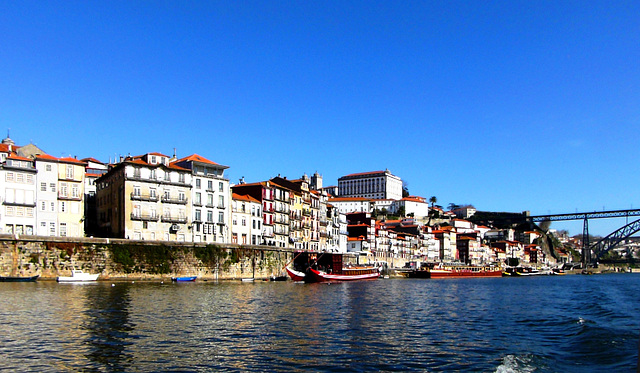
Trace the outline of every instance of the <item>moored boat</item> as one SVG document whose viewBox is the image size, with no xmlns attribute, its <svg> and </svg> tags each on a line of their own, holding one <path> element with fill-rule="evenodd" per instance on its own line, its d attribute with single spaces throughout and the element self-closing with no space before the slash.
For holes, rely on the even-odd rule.
<svg viewBox="0 0 640 373">
<path fill-rule="evenodd" d="M 57 282 L 89 282 L 96 281 L 100 274 L 90 274 L 83 271 L 79 269 L 71 269 L 71 276 L 57 276 Z"/>
<path fill-rule="evenodd" d="M 0 282 L 34 282 L 39 278 L 39 274 L 34 276 L 26 276 L 28 277 L 20 276 L 0 276 Z"/>
<path fill-rule="evenodd" d="M 193 282 L 196 280 L 197 276 L 180 276 L 178 277 L 171 277 L 171 280 L 174 282 Z"/>
<path fill-rule="evenodd" d="M 380 277 L 382 266 L 378 265 L 354 265 L 350 263 L 343 263 L 344 255 L 340 253 L 325 253 L 299 252 L 292 261 L 292 263 L 285 268 L 290 278 L 295 281 L 314 282 L 343 281 L 350 281 L 357 280 L 372 279 Z"/>
<path fill-rule="evenodd" d="M 430 270 L 430 278 L 463 278 L 486 277 L 502 277 L 502 270 L 496 267 L 460 264 L 453 263 L 449 264 L 441 263 L 431 269 Z"/>
<path fill-rule="evenodd" d="M 321 271 L 309 267 L 309 271 L 312 276 L 314 282 L 346 281 L 362 280 L 371 279 L 376 279 L 380 277 L 380 272 L 379 267 L 359 267 L 354 268 L 350 268 L 342 271 L 342 273 L 333 273 Z M 304 281 L 308 281 L 306 277 Z"/>
<path fill-rule="evenodd" d="M 293 281 L 304 281 L 305 279 L 306 274 L 303 272 L 294 270 L 294 269 L 290 267 L 286 267 L 286 271 Z"/>
</svg>

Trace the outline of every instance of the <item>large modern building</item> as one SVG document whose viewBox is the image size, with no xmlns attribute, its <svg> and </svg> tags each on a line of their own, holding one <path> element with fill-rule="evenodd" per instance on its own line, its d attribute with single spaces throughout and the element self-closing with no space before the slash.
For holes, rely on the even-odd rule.
<svg viewBox="0 0 640 373">
<path fill-rule="evenodd" d="M 388 169 L 384 171 L 377 171 L 352 174 L 344 176 L 338 179 L 338 191 L 339 197 L 359 197 L 371 199 L 389 199 L 398 200 L 402 199 L 402 180 L 398 177 L 390 173 Z"/>
</svg>

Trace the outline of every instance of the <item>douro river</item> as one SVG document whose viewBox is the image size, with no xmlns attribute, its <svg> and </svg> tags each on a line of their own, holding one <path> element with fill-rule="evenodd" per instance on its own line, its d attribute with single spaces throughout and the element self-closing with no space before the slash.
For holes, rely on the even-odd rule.
<svg viewBox="0 0 640 373">
<path fill-rule="evenodd" d="M 39 281 L 35 283 L 0 283 L 0 316 L 2 323 L 0 338 L 0 371 L 59 372 L 437 372 L 634 372 L 637 366 L 640 329 L 640 275 L 633 274 L 480 279 L 392 279 L 330 284 L 301 284 L 289 282 L 243 282 L 149 283 L 103 282 L 79 285 Z"/>
</svg>

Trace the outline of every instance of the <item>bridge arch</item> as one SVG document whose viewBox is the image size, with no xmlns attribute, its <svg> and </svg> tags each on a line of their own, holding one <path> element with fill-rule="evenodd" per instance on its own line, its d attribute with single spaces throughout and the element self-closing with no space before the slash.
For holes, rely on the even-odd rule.
<svg viewBox="0 0 640 373">
<path fill-rule="evenodd" d="M 603 238 L 593 245 L 589 246 L 589 254 L 593 253 L 592 258 L 596 261 L 600 259 L 608 252 L 624 240 L 630 237 L 637 232 L 640 231 L 640 219 L 638 219 L 613 232 L 607 236 Z"/>
</svg>

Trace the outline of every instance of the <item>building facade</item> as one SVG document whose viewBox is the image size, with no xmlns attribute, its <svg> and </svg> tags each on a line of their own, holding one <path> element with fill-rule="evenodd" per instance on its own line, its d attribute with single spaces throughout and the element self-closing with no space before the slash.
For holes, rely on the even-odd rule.
<svg viewBox="0 0 640 373">
<path fill-rule="evenodd" d="M 192 170 L 169 164 L 169 157 L 158 153 L 149 153 L 138 157 L 128 157 L 116 165 L 96 181 L 97 190 L 96 195 L 99 227 L 103 236 L 125 238 L 137 240 L 192 241 L 192 236 L 190 226 L 191 206 L 189 202 L 192 186 Z"/>
<path fill-rule="evenodd" d="M 339 197 L 359 197 L 371 199 L 389 199 L 398 200 L 402 199 L 402 180 L 398 177 L 390 173 L 388 169 L 384 171 L 378 171 L 352 174 L 344 176 L 338 179 L 338 191 Z"/>
<path fill-rule="evenodd" d="M 191 171 L 192 186 L 190 199 L 191 213 L 191 230 L 193 242 L 222 243 L 230 242 L 230 216 L 229 205 L 231 198 L 229 180 L 224 177 L 224 172 L 228 167 L 216 163 L 196 154 L 194 154 L 171 163 L 171 164 Z"/>
</svg>

